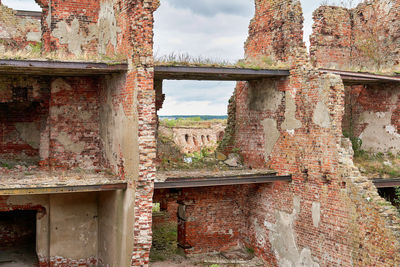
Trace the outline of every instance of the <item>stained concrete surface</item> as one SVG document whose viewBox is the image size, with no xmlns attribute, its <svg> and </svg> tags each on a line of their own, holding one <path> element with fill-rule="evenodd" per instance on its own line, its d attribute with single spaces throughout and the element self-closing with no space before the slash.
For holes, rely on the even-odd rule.
<svg viewBox="0 0 400 267">
<path fill-rule="evenodd" d="M 18 248 L 3 250 L 0 249 L 0 267 L 27 267 L 38 266 L 38 260 L 33 248 L 28 246 L 26 247 Z"/>
</svg>

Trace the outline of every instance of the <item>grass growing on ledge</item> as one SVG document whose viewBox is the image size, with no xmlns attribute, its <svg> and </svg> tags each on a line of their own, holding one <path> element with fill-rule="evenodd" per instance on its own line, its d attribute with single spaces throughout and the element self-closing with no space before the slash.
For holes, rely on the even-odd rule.
<svg viewBox="0 0 400 267">
<path fill-rule="evenodd" d="M 171 53 L 171 54 L 159 57 L 155 56 L 155 66 L 176 66 L 199 67 L 213 67 L 236 68 L 245 68 L 257 70 L 268 69 L 278 70 L 281 69 L 288 69 L 289 67 L 287 64 L 279 61 L 275 61 L 271 58 L 266 56 L 262 56 L 254 58 L 242 60 L 235 62 L 229 62 L 229 61 L 220 59 L 203 57 L 202 56 L 194 57 L 186 53 L 181 54 Z"/>
<path fill-rule="evenodd" d="M 221 119 L 203 120 L 199 117 L 191 117 L 189 118 L 168 119 L 164 119 L 160 120 L 160 125 L 166 127 L 170 128 L 177 127 L 201 128 L 211 128 L 211 126 L 219 123 L 220 124 L 224 125 L 228 124 L 226 119 Z"/>
<path fill-rule="evenodd" d="M 363 174 L 370 178 L 400 178 L 400 154 L 396 155 L 389 152 L 385 154 L 383 153 L 370 153 L 364 151 L 357 153 L 354 157 L 354 163 L 360 170 Z"/>
<path fill-rule="evenodd" d="M 126 58 L 123 54 L 118 54 L 111 57 L 106 55 L 87 53 L 83 53 L 77 56 L 63 52 L 51 52 L 47 53 L 42 51 L 42 45 L 43 44 L 39 43 L 35 45 L 31 44 L 25 49 L 21 50 L 9 51 L 5 51 L 2 53 L 0 53 L 0 59 L 5 60 L 29 60 L 52 61 L 58 61 L 81 62 L 104 63 L 112 65 L 115 64 L 126 63 Z"/>
</svg>

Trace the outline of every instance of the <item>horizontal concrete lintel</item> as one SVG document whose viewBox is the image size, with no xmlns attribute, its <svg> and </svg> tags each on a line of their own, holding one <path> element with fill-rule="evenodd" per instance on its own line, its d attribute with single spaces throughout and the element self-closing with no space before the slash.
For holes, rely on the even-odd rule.
<svg viewBox="0 0 400 267">
<path fill-rule="evenodd" d="M 385 188 L 396 187 L 400 186 L 400 178 L 391 178 L 393 179 L 385 178 L 379 178 L 377 179 L 373 179 L 373 182 L 376 188 Z"/>
<path fill-rule="evenodd" d="M 127 189 L 127 183 L 123 182 L 119 183 L 109 184 L 87 185 L 67 186 L 40 187 L 13 188 L 0 189 L 0 196 L 15 195 L 34 195 L 49 194 L 68 193 L 91 192 L 104 191 L 108 191 L 123 190 Z"/>
<path fill-rule="evenodd" d="M 292 182 L 292 176 L 254 176 L 252 177 L 225 177 L 217 178 L 219 177 L 209 178 L 194 178 L 190 180 L 189 178 L 180 179 L 178 178 L 171 179 L 164 182 L 156 182 L 154 186 L 155 189 L 165 189 L 180 188 L 203 187 L 216 186 L 235 185 L 258 184 L 272 183 L 277 182 Z"/>
<path fill-rule="evenodd" d="M 385 83 L 400 82 L 400 77 L 386 75 L 372 74 L 374 73 L 358 72 L 347 71 L 328 69 L 318 69 L 322 72 L 329 73 L 340 75 L 344 83 L 353 84 L 358 84 L 379 83 Z"/>
<path fill-rule="evenodd" d="M 239 81 L 254 80 L 268 78 L 285 77 L 290 75 L 289 70 L 260 70 L 241 68 L 210 67 L 203 67 L 181 66 L 155 66 L 155 79 L 162 80 L 166 79 L 173 80 L 216 80 Z"/>
<path fill-rule="evenodd" d="M 126 63 L 118 63 L 82 62 L 59 61 L 41 60 L 4 60 L 0 60 L 0 74 L 33 74 L 31 75 L 62 76 L 75 76 L 98 75 L 125 72 L 129 69 Z"/>
</svg>

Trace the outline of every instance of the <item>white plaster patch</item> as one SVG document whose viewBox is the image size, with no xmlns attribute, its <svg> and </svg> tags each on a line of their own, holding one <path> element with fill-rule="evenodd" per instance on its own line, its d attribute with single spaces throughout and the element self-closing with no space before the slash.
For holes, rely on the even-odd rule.
<svg viewBox="0 0 400 267">
<path fill-rule="evenodd" d="M 392 125 L 387 125 L 385 128 L 387 132 L 388 133 L 394 136 L 395 137 L 400 138 L 400 134 L 397 131 L 396 127 Z"/>
<path fill-rule="evenodd" d="M 276 256 L 279 266 L 298 267 L 302 266 L 306 267 L 319 267 L 319 265 L 312 257 L 310 249 L 308 248 L 299 249 L 296 243 L 296 234 L 294 228 L 294 224 L 298 214 L 300 211 L 300 197 L 295 197 L 293 201 L 294 208 L 291 214 L 285 212 L 279 211 L 276 212 L 276 220 L 275 224 L 265 221 L 264 225 L 269 231 L 269 240 Z"/>
<path fill-rule="evenodd" d="M 38 42 L 42 41 L 41 40 L 41 32 L 28 32 L 27 35 L 27 41 Z"/>
<path fill-rule="evenodd" d="M 395 128 L 391 123 L 392 112 L 381 112 L 377 113 L 368 111 L 362 113 L 360 119 L 360 123 L 367 123 L 366 127 L 360 136 L 363 142 L 361 149 L 374 152 L 383 152 L 391 151 L 394 153 L 400 152 L 400 135 Z"/>
<path fill-rule="evenodd" d="M 64 90 L 72 90 L 72 87 L 67 83 L 66 83 L 64 79 L 60 78 L 59 78 L 55 80 L 51 83 L 51 92 L 52 94 L 60 92 Z"/>
<path fill-rule="evenodd" d="M 80 31 L 80 25 L 79 21 L 76 17 L 71 23 L 71 25 L 69 25 L 64 21 L 60 21 L 56 24 L 56 28 L 53 31 L 53 35 L 57 38 L 58 38 L 61 44 L 67 44 L 68 46 L 68 50 L 76 56 L 79 56 L 82 52 L 82 45 L 86 44 L 88 41 L 83 35 Z"/>
<path fill-rule="evenodd" d="M 106 53 L 107 45 L 110 44 L 115 48 L 117 45 L 117 34 L 121 31 L 117 24 L 116 17 L 112 1 L 101 1 L 98 23 L 96 24 L 97 29 L 92 31 L 97 33 L 98 40 L 99 42 L 98 47 L 98 51 L 101 55 Z"/>
<path fill-rule="evenodd" d="M 313 114 L 313 122 L 323 128 L 329 128 L 331 125 L 331 121 L 328 107 L 326 105 L 323 101 L 319 101 L 317 104 Z"/>
<path fill-rule="evenodd" d="M 294 136 L 295 132 L 295 130 L 286 130 L 286 131 L 290 136 Z"/>
<path fill-rule="evenodd" d="M 280 133 L 277 127 L 277 122 L 273 119 L 266 119 L 261 122 L 262 127 L 263 125 L 264 133 L 264 146 L 265 154 L 264 152 L 265 160 L 267 160 L 272 152 L 274 147 L 280 136 Z"/>
<path fill-rule="evenodd" d="M 253 222 L 255 234 L 257 244 L 262 247 L 266 246 L 266 232 L 264 228 L 259 224 L 257 219 L 254 219 L 254 222 Z M 264 225 L 268 228 L 270 228 L 266 225 L 265 224 L 269 222 L 265 222 Z"/>
<path fill-rule="evenodd" d="M 295 99 L 290 92 L 287 91 L 285 97 L 286 101 L 285 112 L 285 119 L 281 126 L 282 130 L 294 130 L 301 127 L 302 123 L 298 120 L 296 118 L 296 110 L 297 108 L 295 103 Z"/>
<path fill-rule="evenodd" d="M 321 204 L 318 202 L 313 202 L 312 205 L 312 215 L 313 223 L 314 227 L 319 227 L 319 225 L 321 217 Z"/>
<path fill-rule="evenodd" d="M 76 142 L 72 141 L 71 137 L 67 134 L 63 132 L 62 131 L 56 138 L 58 142 L 62 145 L 66 151 L 73 152 L 78 154 L 82 152 L 84 149 L 86 144 L 84 143 L 86 142 Z"/>
</svg>

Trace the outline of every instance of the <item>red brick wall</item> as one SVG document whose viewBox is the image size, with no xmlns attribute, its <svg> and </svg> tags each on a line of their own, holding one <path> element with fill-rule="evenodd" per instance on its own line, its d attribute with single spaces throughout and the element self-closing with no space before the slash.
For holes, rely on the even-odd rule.
<svg viewBox="0 0 400 267">
<path fill-rule="evenodd" d="M 181 190 L 176 190 L 162 189 L 160 190 L 154 190 L 153 203 L 159 203 L 160 205 L 160 211 L 165 212 L 166 212 L 168 220 L 172 222 L 177 222 L 177 215 L 178 209 L 179 203 L 178 205 L 178 200 L 181 194 Z M 153 221 L 153 223 L 157 223 L 154 220 Z"/>
<path fill-rule="evenodd" d="M 17 17 L 15 11 L 5 6 L 0 4 L 0 50 L 2 54 L 6 51 L 19 52 L 25 49 L 31 45 L 37 45 L 40 41 L 40 31 L 41 33 L 40 21 L 31 18 L 23 17 Z"/>
<path fill-rule="evenodd" d="M 180 204 L 178 215 L 178 243 L 185 248 L 185 253 L 190 254 L 201 254 L 219 252 L 239 247 L 244 234 L 245 221 L 246 217 L 243 212 L 245 204 L 246 193 L 246 187 L 240 186 L 221 186 L 219 187 L 210 187 L 183 189 L 178 201 Z"/>
<path fill-rule="evenodd" d="M 252 37 L 247 40 L 245 45 L 246 57 L 251 58 L 262 55 L 274 60 L 287 61 L 291 49 L 297 47 L 304 47 L 303 38 L 303 32 L 302 21 L 303 23 L 302 11 L 300 2 L 291 0 L 255 0 L 255 16 L 251 22 L 249 28 L 249 35 Z"/>
<path fill-rule="evenodd" d="M 61 78 L 53 80 L 51 84 L 50 117 L 50 153 L 51 165 L 54 167 L 80 167 L 86 169 L 97 169 L 102 167 L 103 157 L 99 137 L 99 84 L 97 78 L 78 77 L 80 78 Z"/>
<path fill-rule="evenodd" d="M 41 21 L 42 35 L 44 50 L 48 52 L 53 51 L 61 51 L 70 52 L 67 47 L 67 44 L 61 44 L 59 38 L 53 35 L 53 30 L 57 27 L 57 23 L 62 22 L 66 22 L 71 26 L 72 21 L 76 18 L 79 22 L 79 33 L 82 37 L 89 38 L 90 26 L 97 23 L 100 6 L 100 0 L 92 0 L 83 2 L 75 0 L 68 1 L 56 0 L 48 1 L 50 0 L 35 0 L 42 8 L 42 17 Z M 83 51 L 95 53 L 97 48 L 97 44 L 94 40 L 82 46 Z M 66 38 L 74 38 L 72 35 Z"/>
<path fill-rule="evenodd" d="M 39 153 L 40 133 L 48 115 L 49 97 L 50 91 L 48 81 L 42 78 L 8 76 L 0 78 L 1 87 L 0 92 L 0 158 L 11 163 L 4 162 L 11 167 L 15 163 L 20 160 L 24 163 L 35 165 L 39 162 Z"/>
<path fill-rule="evenodd" d="M 310 52 L 315 66 L 328 68 L 351 69 L 390 71 L 395 66 L 399 63 L 400 55 L 397 48 L 400 44 L 399 38 L 399 23 L 392 23 L 399 20 L 400 1 L 396 0 L 386 1 L 373 0 L 359 5 L 355 8 L 349 10 L 341 7 L 332 7 L 322 6 L 314 12 L 314 31 L 311 37 L 311 41 Z"/>
<path fill-rule="evenodd" d="M 343 118 L 343 129 L 352 136 L 361 138 L 365 147 L 370 148 L 373 143 L 381 142 L 380 145 L 383 149 L 385 147 L 387 148 L 391 147 L 394 154 L 399 150 L 396 134 L 400 133 L 400 123 L 399 119 L 400 101 L 399 97 L 400 93 L 398 85 L 394 84 L 369 84 L 371 85 L 359 86 L 346 86 L 345 114 Z M 366 136 L 362 134 L 368 126 L 377 125 L 381 120 L 382 124 L 378 127 L 389 127 L 389 129 L 393 128 L 394 133 L 386 137 L 376 133 L 377 136 Z M 389 148 L 384 151 L 378 151 L 373 149 L 372 152 L 389 152 Z M 376 116 L 375 120 L 370 117 L 375 117 L 367 114 L 368 113 Z M 376 138 L 376 140 L 371 140 Z"/>
<path fill-rule="evenodd" d="M 236 105 L 236 113 L 234 143 L 234 147 L 239 148 L 247 166 L 254 168 L 260 168 L 265 167 L 264 144 L 265 140 L 264 129 L 261 122 L 266 118 L 282 116 L 284 112 L 284 107 L 282 103 L 278 103 L 277 112 L 261 107 L 259 103 L 256 103 L 262 96 L 258 93 L 263 83 L 271 83 L 273 87 L 281 88 L 285 84 L 285 80 L 270 80 L 272 79 L 264 81 L 256 81 L 248 83 L 242 82 L 238 83 L 235 91 Z"/>
<path fill-rule="evenodd" d="M 392 230 L 399 225 L 399 219 L 395 210 L 379 196 L 372 183 L 360 174 L 353 164 L 348 142 L 342 138 L 342 122 L 345 106 L 345 91 L 340 77 L 322 74 L 310 67 L 306 54 L 300 45 L 300 49 L 295 48 L 287 50 L 287 57 L 293 59 L 289 79 L 279 81 L 267 80 L 263 83 L 239 83 L 235 91 L 236 107 L 235 120 L 234 145 L 243 152 L 246 164 L 257 167 L 266 166 L 277 171 L 279 175 L 293 174 L 293 181 L 290 185 L 276 183 L 272 186 L 261 186 L 248 192 L 249 197 L 244 208 L 246 230 L 243 241 L 255 249 L 256 255 L 260 256 L 268 265 L 297 264 L 298 261 L 307 262 L 308 267 L 316 263 L 322 266 L 349 266 L 356 263 L 362 266 L 384 265 L 393 266 L 399 263 L 398 253 L 391 253 L 398 249 L 397 232 Z M 258 40 L 259 36 L 250 31 L 249 40 Z M 380 96 L 377 105 L 384 105 L 386 97 Z M 266 20 L 255 22 L 261 25 L 270 23 Z M 264 55 L 270 48 L 260 51 L 259 55 Z M 288 20 L 289 24 L 297 19 L 293 18 Z M 254 94 L 259 101 L 252 101 Z M 388 207 L 389 213 L 382 206 Z M 271 151 L 267 151 L 268 145 Z"/>
<path fill-rule="evenodd" d="M 153 84 L 154 71 L 153 52 L 153 12 L 157 9 L 159 2 L 142 0 L 138 1 L 119 0 L 114 3 L 114 7 L 118 7 L 119 13 L 117 20 L 121 31 L 118 37 L 117 51 L 120 53 L 127 55 L 130 60 L 130 70 L 127 74 L 125 87 L 122 91 L 121 96 L 121 101 L 123 105 L 126 116 L 135 116 L 137 113 L 138 131 L 138 146 L 139 152 L 138 173 L 129 173 L 130 178 L 134 178 L 133 184 L 129 185 L 136 189 L 135 193 L 134 212 L 135 216 L 134 229 L 134 247 L 132 253 L 132 257 L 131 266 L 142 266 L 148 264 L 151 245 L 151 231 L 153 186 L 155 175 L 156 141 L 156 117 L 155 92 Z"/>
<path fill-rule="evenodd" d="M 348 9 L 339 7 L 329 6 L 322 6 L 312 13 L 314 22 L 313 27 L 313 33 L 310 37 L 310 52 L 311 58 L 315 66 L 329 68 L 345 68 L 351 66 L 353 38 L 353 27 L 352 14 Z"/>
<path fill-rule="evenodd" d="M 268 159 L 265 158 L 264 142 L 260 141 L 261 148 L 240 141 L 235 144 L 246 154 L 252 154 L 253 160 L 247 160 L 246 164 L 253 164 L 256 160 L 262 164 L 263 158 L 268 166 L 277 171 L 280 175 L 293 174 L 293 181 L 290 185 L 276 184 L 272 187 L 261 187 L 255 192 L 249 193 L 250 197 L 247 201 L 247 244 L 254 247 L 257 254 L 269 264 L 282 264 L 284 259 L 296 262 L 291 256 L 300 254 L 309 255 L 307 259 L 318 263 L 322 266 L 349 265 L 354 261 L 364 264 L 393 264 L 399 260 L 388 252 L 396 249 L 397 244 L 394 237 L 394 233 L 385 226 L 383 211 L 380 207 L 382 200 L 377 195 L 376 189 L 363 189 L 354 185 L 352 179 L 361 179 L 364 183 L 369 184 L 354 168 L 349 157 L 341 150 L 341 123 L 344 112 L 344 89 L 339 77 L 322 75 L 315 71 L 301 67 L 291 70 L 291 75 L 287 82 L 276 84 L 275 91 L 285 90 L 285 96 L 280 103 L 285 105 L 283 109 L 278 107 L 273 113 L 265 113 L 254 117 L 253 123 L 248 124 L 248 120 L 236 120 L 236 140 L 246 139 L 248 132 L 247 128 L 253 128 L 253 140 L 261 140 L 271 132 L 262 130 L 261 121 L 266 118 L 276 121 L 279 136 Z M 246 99 L 252 86 L 250 83 L 236 90 L 237 108 L 236 118 L 246 117 L 253 113 L 246 110 Z M 329 118 L 329 123 L 325 125 L 315 118 L 315 113 L 320 114 L 321 100 L 326 104 L 326 114 Z M 381 229 L 379 234 L 372 234 L 370 241 L 365 240 L 365 233 L 374 229 Z M 283 125 L 287 119 L 299 121 L 289 129 Z M 292 108 L 293 115 L 287 110 L 290 105 L 290 95 L 294 97 L 295 107 Z M 369 204 L 364 195 L 374 196 L 374 202 Z M 322 213 L 320 217 L 313 211 L 314 207 Z M 314 224 L 313 216 L 319 217 L 317 225 Z M 353 241 L 361 245 L 355 250 Z M 385 257 L 377 258 L 378 253 L 384 253 Z M 304 66 L 300 57 L 299 66 Z M 360 222 L 364 227 L 360 232 Z M 285 240 L 281 244 L 275 240 Z M 369 218 L 365 219 L 367 209 Z M 386 252 L 381 251 L 384 246 Z M 371 256 L 362 258 L 366 254 Z"/>
</svg>

